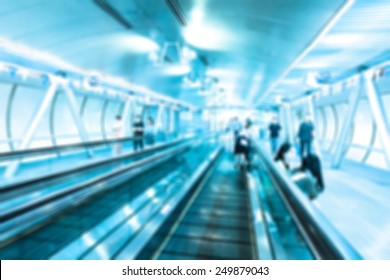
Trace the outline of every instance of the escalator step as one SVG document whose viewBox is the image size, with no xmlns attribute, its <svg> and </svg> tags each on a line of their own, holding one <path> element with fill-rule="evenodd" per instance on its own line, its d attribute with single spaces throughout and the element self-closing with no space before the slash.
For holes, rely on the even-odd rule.
<svg viewBox="0 0 390 280">
<path fill-rule="evenodd" d="M 163 252 L 164 253 L 160 254 L 158 259 L 161 260 L 205 260 L 208 258 L 204 258 L 193 256 L 194 255 L 177 254 L 173 253 Z"/>
<path fill-rule="evenodd" d="M 175 230 L 175 236 L 187 236 L 191 238 L 196 238 L 208 240 L 212 241 L 214 240 L 240 243 L 249 244 L 249 235 L 247 231 L 238 229 L 219 227 L 214 227 L 207 225 L 209 224 L 199 225 L 182 224 Z"/>
<path fill-rule="evenodd" d="M 213 241 L 198 239 L 185 237 L 181 238 L 174 236 L 170 240 L 165 248 L 165 252 L 171 252 L 182 254 L 192 255 L 197 258 L 202 257 L 209 259 L 250 259 L 251 253 L 251 247 L 250 245 L 219 241 Z"/>
<path fill-rule="evenodd" d="M 233 209 L 225 208 L 213 208 L 201 206 L 197 206 L 197 208 L 194 204 L 194 206 L 190 208 L 187 214 L 193 215 L 204 216 L 208 216 L 209 218 L 220 217 L 228 217 L 234 219 L 243 219 L 247 221 L 247 212 L 245 211 L 240 211 L 242 212 L 231 210 Z"/>
<path fill-rule="evenodd" d="M 222 226 L 223 227 L 230 227 L 239 228 L 244 230 L 248 230 L 249 226 L 247 219 L 243 219 L 235 217 L 218 216 L 214 216 L 212 220 L 213 221 L 210 221 L 210 217 L 199 215 L 192 215 L 187 213 L 187 214 L 181 222 L 181 223 L 200 224 L 206 224 L 213 225 L 216 227 Z"/>
<path fill-rule="evenodd" d="M 208 199 L 210 200 L 198 200 L 192 205 L 195 207 L 204 207 L 222 209 L 230 209 L 233 211 L 248 211 L 248 205 L 235 201 L 222 201 L 217 199 L 215 200 Z"/>
</svg>

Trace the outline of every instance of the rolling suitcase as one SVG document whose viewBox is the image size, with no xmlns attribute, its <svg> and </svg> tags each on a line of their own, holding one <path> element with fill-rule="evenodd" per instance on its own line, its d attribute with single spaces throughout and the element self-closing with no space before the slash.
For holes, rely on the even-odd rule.
<svg viewBox="0 0 390 280">
<path fill-rule="evenodd" d="M 311 200 L 317 198 L 320 192 L 320 190 L 316 180 L 309 172 L 298 172 L 292 175 L 292 177 L 293 182 L 311 199 Z"/>
<path fill-rule="evenodd" d="M 325 187 L 323 179 L 321 164 L 320 160 L 317 155 L 312 154 L 310 154 L 304 158 L 302 164 L 302 168 L 301 166 L 302 171 L 308 170 L 311 174 L 316 180 L 318 187 L 320 191 L 323 191 Z"/>
</svg>

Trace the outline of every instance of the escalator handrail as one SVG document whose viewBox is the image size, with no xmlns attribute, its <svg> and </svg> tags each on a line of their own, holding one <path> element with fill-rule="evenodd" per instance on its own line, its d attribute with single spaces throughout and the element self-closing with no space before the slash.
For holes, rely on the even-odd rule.
<svg viewBox="0 0 390 280">
<path fill-rule="evenodd" d="M 9 160 L 17 158 L 25 158 L 44 154 L 59 153 L 63 152 L 89 148 L 97 146 L 101 146 L 119 143 L 127 142 L 131 142 L 139 139 L 143 139 L 146 137 L 135 137 L 125 137 L 112 139 L 91 141 L 79 143 L 68 144 L 49 147 L 35 148 L 23 150 L 18 150 L 10 152 L 4 152 L 0 153 L 0 161 Z"/>
<path fill-rule="evenodd" d="M 86 164 L 72 168 L 40 176 L 16 182 L 14 182 L 4 185 L 0 186 L 0 193 L 8 191 L 15 189 L 19 189 L 26 186 L 37 183 L 41 183 L 44 181 L 53 180 L 57 178 L 76 173 L 101 166 L 107 164 L 117 161 L 137 156 L 160 149 L 179 144 L 183 142 L 189 141 L 196 138 L 196 136 L 186 137 L 177 139 L 172 141 L 156 145 L 139 151 L 131 152 L 122 155 L 94 161 L 94 162 Z"/>
<path fill-rule="evenodd" d="M 182 151 L 186 149 L 192 145 L 191 143 L 181 144 L 179 147 L 174 147 L 168 150 L 152 156 L 132 163 L 128 166 L 117 169 L 106 174 L 101 175 L 98 177 L 85 182 L 80 183 L 59 191 L 55 192 L 54 194 L 35 201 L 31 201 L 29 204 L 21 206 L 6 213 L 2 213 L 0 216 L 0 222 L 5 222 L 22 214 L 31 211 L 48 203 L 69 195 L 80 190 L 97 184 L 102 183 L 110 179 L 144 166 L 167 156 L 171 154 L 175 154 L 178 151 Z"/>
<path fill-rule="evenodd" d="M 281 199 L 286 203 L 288 203 L 290 207 L 286 207 L 293 210 L 295 215 L 292 216 L 298 217 L 299 228 L 304 229 L 305 233 L 303 234 L 304 238 L 311 238 L 307 242 L 314 244 L 317 255 L 324 259 L 362 259 L 362 256 L 356 250 L 319 210 L 312 205 L 309 200 L 290 179 L 287 175 L 277 168 L 273 161 L 271 159 L 258 144 L 254 144 L 253 147 L 256 152 L 266 165 L 268 170 L 278 183 L 275 187 L 279 189 L 279 193 L 282 193 L 285 199 Z"/>
</svg>

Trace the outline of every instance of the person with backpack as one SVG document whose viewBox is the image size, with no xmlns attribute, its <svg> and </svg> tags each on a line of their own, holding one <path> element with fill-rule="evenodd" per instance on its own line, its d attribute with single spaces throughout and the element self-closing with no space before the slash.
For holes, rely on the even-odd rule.
<svg viewBox="0 0 390 280">
<path fill-rule="evenodd" d="M 249 168 L 250 166 L 250 155 L 252 147 L 252 143 L 251 143 L 253 135 L 252 134 L 251 128 L 252 122 L 249 120 L 247 120 L 244 127 L 238 134 L 236 138 L 235 144 L 234 151 L 236 157 L 235 161 L 236 161 L 235 167 L 240 166 L 241 168 L 245 167 L 245 166 Z"/>
<path fill-rule="evenodd" d="M 152 117 L 148 117 L 145 127 L 145 136 L 146 144 L 149 145 L 154 145 L 155 143 L 155 130 L 154 121 Z"/>
<path fill-rule="evenodd" d="M 305 115 L 305 119 L 300 125 L 298 133 L 298 137 L 300 142 L 300 154 L 302 160 L 305 156 L 312 154 L 311 153 L 312 143 L 314 136 L 314 126 L 312 122 L 309 114 Z"/>
<path fill-rule="evenodd" d="M 122 138 L 124 133 L 123 128 L 124 124 L 121 116 L 119 115 L 118 114 L 115 118 L 115 121 L 113 125 L 113 133 L 114 139 L 118 139 Z M 120 155 L 121 153 L 122 147 L 121 149 L 122 144 L 120 143 L 114 143 L 113 148 L 113 154 L 116 155 Z"/>
<path fill-rule="evenodd" d="M 278 123 L 276 115 L 275 117 L 273 117 L 272 121 L 270 124 L 268 128 L 269 130 L 270 142 L 272 154 L 274 154 L 277 152 L 279 144 L 279 137 L 280 131 L 282 128 L 280 124 Z"/>
<path fill-rule="evenodd" d="M 290 166 L 287 160 L 287 154 L 290 150 L 291 146 L 291 144 L 287 142 L 286 142 L 282 144 L 276 153 L 274 159 L 275 162 L 281 162 L 285 169 L 288 170 L 290 169 Z"/>
<path fill-rule="evenodd" d="M 300 168 L 296 169 L 292 171 L 292 179 L 295 184 L 311 199 L 317 198 L 320 193 L 324 191 L 325 186 L 322 174 L 321 164 L 320 160 L 317 156 L 313 154 L 309 154 L 303 158 Z"/>
<path fill-rule="evenodd" d="M 133 135 L 135 138 L 133 141 L 134 151 L 136 151 L 139 149 L 141 149 L 141 151 L 144 147 L 143 139 L 144 133 L 144 124 L 140 115 L 137 115 L 135 121 L 133 125 Z"/>
</svg>

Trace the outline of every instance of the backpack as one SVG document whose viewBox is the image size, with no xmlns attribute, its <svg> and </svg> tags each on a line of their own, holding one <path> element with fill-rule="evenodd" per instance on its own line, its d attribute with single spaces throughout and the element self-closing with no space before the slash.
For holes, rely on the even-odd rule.
<svg viewBox="0 0 390 280">
<path fill-rule="evenodd" d="M 324 182 L 323 180 L 321 164 L 320 160 L 317 155 L 312 154 L 310 154 L 303 158 L 301 168 L 302 171 L 308 170 L 315 178 L 320 189 L 323 190 L 325 186 L 324 187 Z"/>
</svg>

